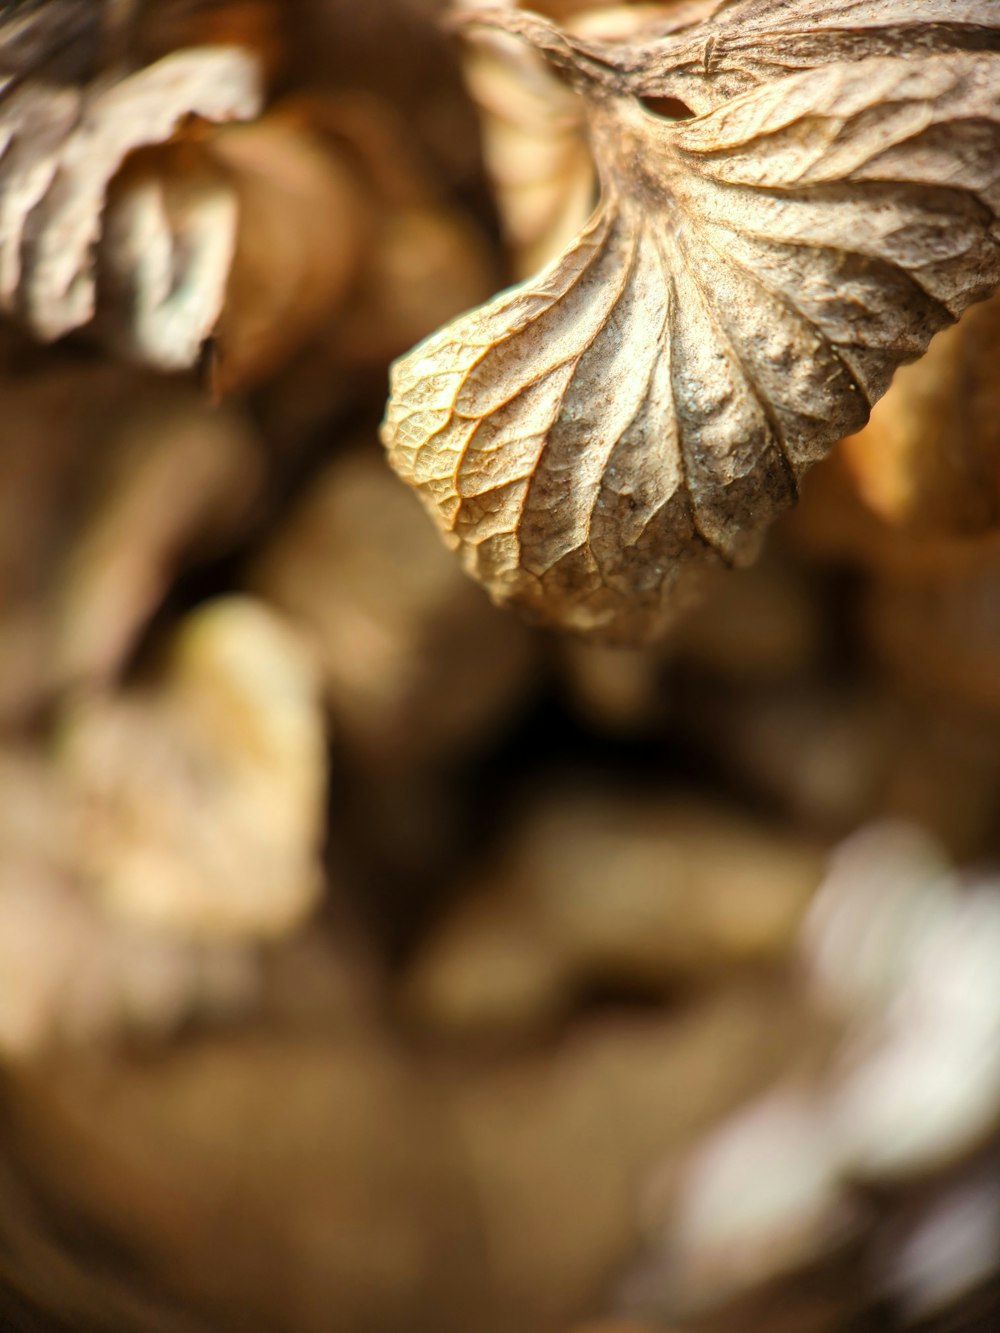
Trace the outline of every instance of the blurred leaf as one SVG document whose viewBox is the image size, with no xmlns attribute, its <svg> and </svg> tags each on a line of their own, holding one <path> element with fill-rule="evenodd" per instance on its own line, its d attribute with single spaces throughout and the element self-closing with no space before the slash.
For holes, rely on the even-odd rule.
<svg viewBox="0 0 1000 1333">
<path fill-rule="evenodd" d="M 843 441 L 838 452 L 864 502 L 884 520 L 910 537 L 921 539 L 975 534 L 1000 526 L 1000 396 L 996 368 L 1000 355 L 1000 298 L 994 298 L 968 311 L 958 325 L 937 335 L 919 364 L 902 368 L 864 431 Z"/>
<path fill-rule="evenodd" d="M 308 336 L 318 331 L 344 303 L 365 257 L 367 234 L 371 228 L 369 201 L 345 158 L 328 147 L 292 112 L 282 115 L 279 109 L 254 124 L 224 129 L 211 138 L 211 156 L 226 174 L 238 202 L 240 226 L 214 338 L 212 377 L 216 389 L 226 393 L 273 373 Z"/>
<path fill-rule="evenodd" d="M 251 599 L 234 597 L 210 603 L 190 615 L 179 628 L 159 682 L 120 697 L 83 699 L 66 719 L 62 766 L 81 802 L 80 873 L 97 898 L 124 917 L 182 937 L 211 939 L 273 937 L 300 923 L 317 899 L 323 883 L 319 860 L 326 777 L 325 738 L 314 665 L 294 635 L 276 617 Z"/>
<path fill-rule="evenodd" d="M 30 78 L 12 81 L 0 99 L 0 307 L 21 317 L 36 336 L 50 341 L 92 320 L 99 300 L 93 253 L 101 234 L 107 187 L 127 156 L 137 148 L 167 140 L 185 119 L 195 115 L 211 121 L 250 117 L 259 110 L 261 97 L 256 63 L 250 54 L 237 48 L 205 48 L 176 52 L 139 71 L 114 80 L 104 77 L 82 86 L 55 86 Z M 158 291 L 152 300 L 166 301 L 171 293 Z M 11 32 L 0 29 L 0 61 L 4 39 Z"/>
</svg>

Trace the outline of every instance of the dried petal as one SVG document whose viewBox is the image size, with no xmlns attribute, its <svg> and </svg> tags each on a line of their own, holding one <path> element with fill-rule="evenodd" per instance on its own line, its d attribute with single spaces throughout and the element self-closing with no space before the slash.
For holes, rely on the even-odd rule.
<svg viewBox="0 0 1000 1333">
<path fill-rule="evenodd" d="M 496 597 L 557 625 L 633 642 L 654 636 L 688 600 L 706 568 L 752 561 L 769 522 L 795 499 L 799 477 L 840 437 L 860 427 L 900 363 L 921 354 L 933 335 L 1000 282 L 1000 30 L 973 0 L 826 4 L 822 0 L 746 1 L 705 20 L 643 44 L 585 43 L 528 14 L 497 10 L 490 22 L 525 35 L 579 92 L 603 192 L 597 212 L 567 252 L 541 275 L 449 325 L 396 364 L 384 435 L 392 464 L 419 492 L 468 568 Z M 645 110 L 638 97 L 679 97 L 700 115 L 671 123 Z"/>
</svg>

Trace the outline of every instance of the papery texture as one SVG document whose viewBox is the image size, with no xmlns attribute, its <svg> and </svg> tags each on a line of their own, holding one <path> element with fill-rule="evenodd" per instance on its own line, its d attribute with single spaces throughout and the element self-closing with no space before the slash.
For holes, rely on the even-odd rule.
<svg viewBox="0 0 1000 1333">
<path fill-rule="evenodd" d="M 684 8 L 644 42 L 586 43 L 525 12 L 499 11 L 473 19 L 521 34 L 575 87 L 584 108 L 603 195 L 595 214 L 567 251 L 541 274 L 447 326 L 396 364 L 384 436 L 394 468 L 418 490 L 469 570 L 502 602 L 518 603 L 538 620 L 625 641 L 653 638 L 690 599 L 705 569 L 752 561 L 771 519 L 796 499 L 799 478 L 837 439 L 861 427 L 900 363 L 920 355 L 936 332 L 1000 282 L 1000 28 L 974 3 L 828 4 L 807 0 Z M 646 110 L 639 98 L 669 98 L 698 114 L 672 121 Z"/>
</svg>

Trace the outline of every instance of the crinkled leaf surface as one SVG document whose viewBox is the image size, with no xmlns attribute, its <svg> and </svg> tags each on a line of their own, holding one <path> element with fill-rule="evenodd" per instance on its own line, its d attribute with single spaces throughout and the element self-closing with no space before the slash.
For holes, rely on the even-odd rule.
<svg viewBox="0 0 1000 1333">
<path fill-rule="evenodd" d="M 384 436 L 394 468 L 417 488 L 469 570 L 501 601 L 517 604 L 544 622 L 632 642 L 654 637 L 688 599 L 706 568 L 751 561 L 771 520 L 795 499 L 798 478 L 839 438 L 859 428 L 900 363 L 922 354 L 933 334 L 1000 283 L 1000 8 L 989 0 L 710 0 L 682 7 L 640 43 L 589 45 L 524 12 L 498 11 L 472 19 L 518 32 L 546 56 L 582 98 L 602 195 L 592 219 L 567 251 L 541 274 L 445 327 L 396 364 Z M 678 98 L 696 114 L 671 122 L 646 110 L 641 97 Z"/>
<path fill-rule="evenodd" d="M 105 207 L 110 182 L 133 150 L 166 141 L 189 115 L 216 121 L 250 118 L 259 112 L 263 94 L 256 59 L 248 50 L 223 46 L 174 51 L 141 70 L 97 75 L 103 5 L 76 3 L 61 6 L 41 0 L 18 0 L 0 15 L 0 311 L 18 316 L 37 337 L 53 340 L 93 319 L 99 299 L 95 252 L 106 222 Z M 149 357 L 167 365 L 190 362 L 217 311 L 182 311 L 192 328 L 177 330 L 176 292 L 198 267 L 190 263 L 190 228 L 175 235 L 162 228 L 172 249 L 160 267 L 170 267 L 171 290 L 147 292 L 137 304 L 148 323 L 148 306 L 164 307 L 161 321 L 180 346 L 194 348 L 192 355 Z M 232 244 L 226 217 L 215 225 L 221 236 L 216 266 L 224 279 Z"/>
</svg>

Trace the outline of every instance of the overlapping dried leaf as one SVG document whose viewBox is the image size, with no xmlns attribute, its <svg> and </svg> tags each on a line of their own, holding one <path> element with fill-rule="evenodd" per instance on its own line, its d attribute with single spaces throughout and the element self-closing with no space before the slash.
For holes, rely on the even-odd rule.
<svg viewBox="0 0 1000 1333">
<path fill-rule="evenodd" d="M 25 54 L 19 47 L 24 24 L 16 13 L 0 27 L 0 68 L 9 71 L 0 98 L 0 307 L 19 316 L 36 336 L 50 341 L 91 321 L 97 309 L 98 285 L 95 256 L 104 225 L 103 211 L 110 181 L 130 153 L 145 146 L 164 142 L 189 116 L 214 121 L 251 118 L 260 110 L 262 94 L 257 66 L 252 54 L 237 47 L 205 47 L 173 52 L 145 68 L 118 78 L 96 76 L 86 83 L 53 85 L 45 67 L 25 73 Z M 174 282 L 161 282 L 146 296 L 164 320 L 176 322 L 177 286 L 192 306 L 185 282 L 188 266 L 209 282 L 209 291 L 185 314 L 194 326 L 181 334 L 198 346 L 218 316 L 211 300 L 228 268 L 234 237 L 233 219 L 212 214 L 213 252 L 207 256 L 190 232 L 191 222 L 180 222 L 169 238 Z M 211 198 L 202 208 L 219 209 Z"/>
<path fill-rule="evenodd" d="M 143 12 L 141 28 L 125 46 L 138 68 L 116 63 L 107 31 L 116 7 L 95 4 L 91 60 L 74 65 L 66 81 L 52 81 L 63 37 L 54 18 L 59 6 L 50 0 L 0 24 L 0 69 L 11 71 L 0 93 L 0 311 L 18 318 L 33 335 L 48 342 L 85 325 L 126 358 L 167 371 L 195 366 L 211 339 L 213 388 L 226 392 L 267 376 L 323 325 L 345 297 L 361 260 L 367 200 L 344 156 L 317 138 L 303 117 L 282 107 L 261 118 L 265 81 L 279 49 L 274 12 L 252 5 L 190 13 L 184 5 Z M 255 121 L 230 134 L 216 132 L 227 121 Z M 30 51 L 25 49 L 25 30 L 36 32 Z"/>
</svg>

